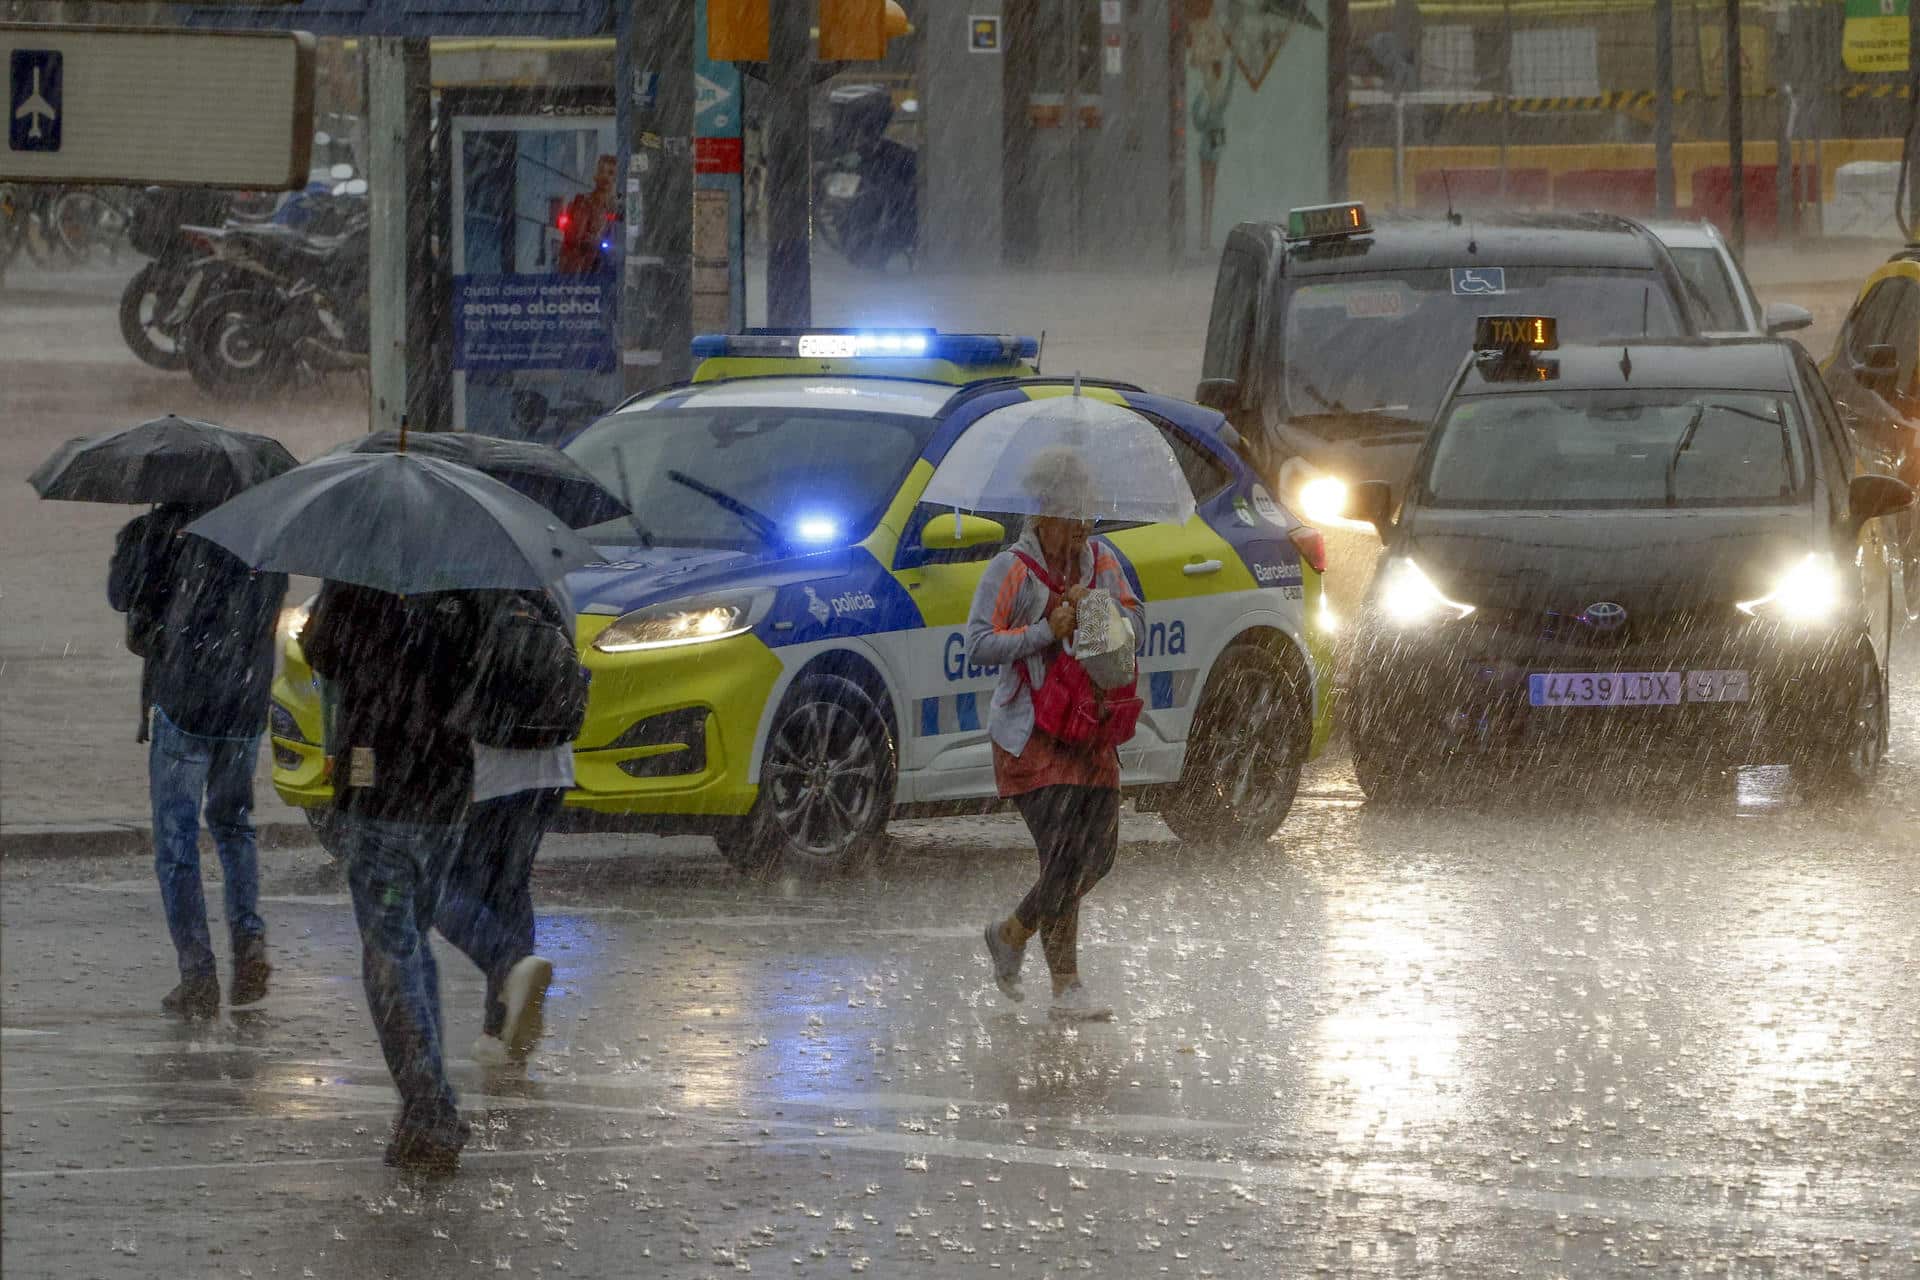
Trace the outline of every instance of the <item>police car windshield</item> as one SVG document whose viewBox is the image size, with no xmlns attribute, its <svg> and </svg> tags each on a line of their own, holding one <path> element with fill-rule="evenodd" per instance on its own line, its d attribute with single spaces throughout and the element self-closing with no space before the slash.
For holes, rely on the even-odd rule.
<svg viewBox="0 0 1920 1280">
<path fill-rule="evenodd" d="M 1647 508 L 1764 505 L 1791 502 L 1802 491 L 1806 467 L 1802 431 L 1794 406 L 1775 395 L 1736 391 L 1635 389 L 1600 391 L 1541 391 L 1460 398 L 1439 426 L 1421 487 L 1424 506 L 1487 508 Z"/>
<path fill-rule="evenodd" d="M 620 412 L 585 432 L 565 450 L 610 490 L 625 497 L 636 521 L 616 520 L 582 531 L 589 540 L 616 546 L 641 541 L 666 546 L 750 550 L 767 548 L 821 549 L 855 542 L 872 530 L 932 431 L 933 419 L 802 407 L 736 407 Z"/>
<path fill-rule="evenodd" d="M 1329 418 L 1330 435 L 1373 433 L 1402 421 L 1419 430 L 1431 420 L 1441 396 L 1464 356 L 1478 316 L 1490 313 L 1556 315 L 1562 344 L 1631 336 L 1673 337 L 1683 333 L 1662 277 L 1655 272 L 1551 267 L 1491 267 L 1443 268 L 1348 275 L 1296 283 L 1286 303 L 1282 356 L 1286 406 L 1289 418 Z"/>
</svg>

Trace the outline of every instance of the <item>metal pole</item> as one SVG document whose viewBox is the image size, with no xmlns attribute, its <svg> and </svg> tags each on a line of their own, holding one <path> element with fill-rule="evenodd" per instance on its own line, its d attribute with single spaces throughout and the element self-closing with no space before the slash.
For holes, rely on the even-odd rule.
<svg viewBox="0 0 1920 1280">
<path fill-rule="evenodd" d="M 1910 131 L 1906 143 L 1906 153 L 1902 160 L 1909 165 L 1916 152 L 1920 150 L 1920 114 L 1913 111 L 1912 95 L 1920 92 L 1920 0 L 1908 0 L 1908 82 Z M 1908 224 L 1920 235 L 1920 182 L 1916 182 L 1909 166 L 1907 178 Z"/>
<path fill-rule="evenodd" d="M 810 228 L 812 175 L 811 150 L 812 63 L 810 21 L 813 6 L 801 0 L 771 0 L 769 84 L 766 132 L 769 241 L 767 260 L 767 317 L 770 326 L 800 328 L 811 324 Z"/>
<path fill-rule="evenodd" d="M 1514 83 L 1513 76 L 1514 57 L 1511 0 L 1503 0 L 1504 62 L 1503 84 L 1500 116 L 1499 157 L 1500 194 L 1503 199 L 1507 196 L 1509 184 L 1509 161 L 1508 152 L 1511 128 L 1511 109 Z"/>
<path fill-rule="evenodd" d="M 407 402 L 407 351 L 408 179 L 406 171 L 406 42 L 399 38 L 379 37 L 367 41 L 369 236 L 369 431 L 397 430 Z"/>
<path fill-rule="evenodd" d="M 1348 0 L 1327 0 L 1327 121 L 1329 145 L 1328 200 L 1346 199 L 1349 194 L 1349 137 L 1347 123 L 1350 70 L 1350 52 L 1351 28 Z M 1175 102 L 1184 102 L 1183 94 L 1176 97 Z"/>
<path fill-rule="evenodd" d="M 1069 197 L 1068 260 L 1071 265 L 1079 266 L 1083 249 L 1080 221 L 1082 201 L 1082 171 L 1079 152 L 1079 69 L 1078 65 L 1079 25 L 1077 0 L 1057 0 L 1066 65 L 1066 81 L 1065 100 L 1067 136 L 1067 177 Z"/>
<path fill-rule="evenodd" d="M 1788 238 L 1797 232 L 1799 196 L 1799 183 L 1793 148 L 1793 134 L 1798 108 L 1793 82 L 1798 79 L 1791 39 L 1791 10 L 1782 2 L 1775 10 L 1773 53 L 1774 78 L 1780 89 L 1776 97 L 1777 122 L 1776 169 L 1776 237 Z"/>
<path fill-rule="evenodd" d="M 1673 0 L 1655 0 L 1655 68 L 1656 90 L 1655 139 L 1656 211 L 1661 217 L 1672 217 L 1676 208 L 1673 160 L 1673 113 L 1674 101 L 1673 32 Z"/>
<path fill-rule="evenodd" d="M 630 391 L 689 377 L 692 364 L 692 143 L 694 109 L 692 0 L 667 0 L 663 3 L 618 3 L 616 110 L 621 129 L 623 274 L 619 306 L 623 365 Z"/>
<path fill-rule="evenodd" d="M 1396 209 L 1405 209 L 1405 105 L 1403 92 L 1396 92 L 1394 101 L 1395 117 L 1394 178 L 1394 202 Z"/>
<path fill-rule="evenodd" d="M 434 202 L 448 193 L 435 182 L 430 40 L 412 36 L 403 42 L 404 143 L 403 150 L 406 173 L 407 238 L 405 272 L 407 305 L 404 337 L 406 410 L 411 428 L 420 431 L 446 430 L 450 427 L 451 323 L 449 283 L 438 269 L 433 231 L 441 225 L 441 211 Z"/>
<path fill-rule="evenodd" d="M 1740 0 L 1725 0 L 1724 58 L 1726 66 L 1727 129 L 1730 161 L 1732 242 L 1731 247 L 1737 259 L 1743 260 L 1746 244 L 1744 173 L 1744 135 L 1740 33 L 1741 27 Z"/>
</svg>

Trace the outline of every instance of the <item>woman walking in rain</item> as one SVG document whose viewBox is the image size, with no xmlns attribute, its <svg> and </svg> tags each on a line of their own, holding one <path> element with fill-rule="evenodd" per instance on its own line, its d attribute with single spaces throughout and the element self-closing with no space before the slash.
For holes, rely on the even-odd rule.
<svg viewBox="0 0 1920 1280">
<path fill-rule="evenodd" d="M 1057 447 L 1032 456 L 1023 482 L 1035 510 L 1018 542 L 991 561 L 973 599 L 967 633 L 969 662 L 1001 667 L 989 723 L 998 792 L 1015 803 L 1036 841 L 1041 874 L 1011 915 L 986 925 L 985 945 L 996 983 L 1009 1000 L 1023 1000 L 1020 977 L 1027 942 L 1038 932 L 1052 982 L 1051 1017 L 1077 1020 L 1108 1019 L 1113 1011 L 1090 996 L 1080 980 L 1077 950 L 1080 899 L 1111 869 L 1117 852 L 1120 772 L 1116 746 L 1070 746 L 1036 725 L 1034 693 L 1043 687 L 1079 622 L 1078 610 L 1091 590 L 1104 589 L 1141 635 L 1142 609 L 1110 548 L 1091 538 L 1097 504 L 1091 474 L 1078 453 Z"/>
</svg>

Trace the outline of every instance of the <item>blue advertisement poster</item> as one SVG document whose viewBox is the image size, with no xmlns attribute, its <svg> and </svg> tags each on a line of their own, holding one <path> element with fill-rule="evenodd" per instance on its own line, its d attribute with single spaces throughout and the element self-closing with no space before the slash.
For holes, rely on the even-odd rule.
<svg viewBox="0 0 1920 1280">
<path fill-rule="evenodd" d="M 453 124 L 453 312 L 454 426 L 477 433 L 561 443 L 617 403 L 624 391 L 617 360 L 617 244 L 620 216 L 616 187 L 617 153 L 612 116 L 457 117 Z"/>
</svg>

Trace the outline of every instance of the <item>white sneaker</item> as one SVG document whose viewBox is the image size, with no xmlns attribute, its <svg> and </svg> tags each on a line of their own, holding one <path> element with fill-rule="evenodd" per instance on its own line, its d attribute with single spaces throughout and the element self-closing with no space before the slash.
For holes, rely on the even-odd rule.
<svg viewBox="0 0 1920 1280">
<path fill-rule="evenodd" d="M 522 959 L 510 970 L 505 983 L 502 997 L 505 1008 L 505 1018 L 500 1038 L 512 1060 L 523 1062 L 543 1033 L 543 1006 L 553 973 L 552 961 L 533 954 Z"/>
<path fill-rule="evenodd" d="M 489 1069 L 499 1069 L 508 1066 L 511 1061 L 506 1044 L 499 1037 L 483 1033 L 474 1043 L 472 1050 L 472 1059 L 476 1065 Z"/>
<path fill-rule="evenodd" d="M 1113 1017 L 1113 1010 L 1108 1006 L 1094 1000 L 1079 981 L 1075 981 L 1064 991 L 1053 996 L 1048 1015 L 1053 1019 L 1067 1021 L 1107 1021 Z"/>
</svg>

